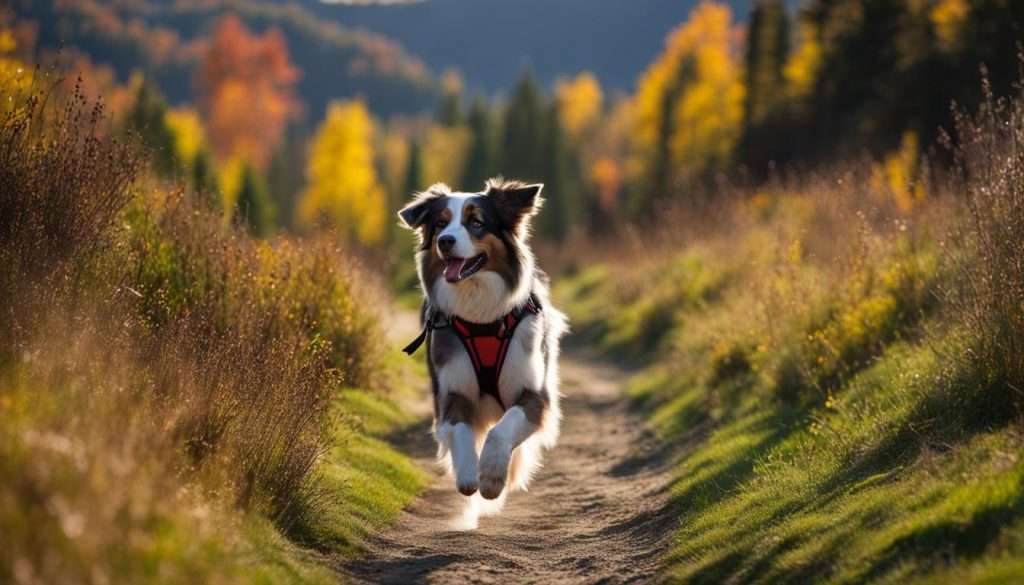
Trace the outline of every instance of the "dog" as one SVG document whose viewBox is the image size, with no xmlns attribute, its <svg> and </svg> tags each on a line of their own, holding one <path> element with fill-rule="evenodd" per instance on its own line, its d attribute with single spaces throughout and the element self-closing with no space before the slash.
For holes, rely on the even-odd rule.
<svg viewBox="0 0 1024 585">
<path fill-rule="evenodd" d="M 551 305 L 548 276 L 538 268 L 528 244 L 531 220 L 540 209 L 542 185 L 496 179 L 487 181 L 484 191 L 476 193 L 453 192 L 444 184 L 434 184 L 398 212 L 403 225 L 418 234 L 416 261 L 420 283 L 425 296 L 422 315 L 423 332 L 405 351 L 411 355 L 425 340 L 434 402 L 433 434 L 438 444 L 438 459 L 453 473 L 457 491 L 466 496 L 479 495 L 500 505 L 508 491 L 525 490 L 541 462 L 542 451 L 553 447 L 558 439 L 560 420 L 558 363 L 560 339 L 567 330 L 567 318 Z"/>
</svg>

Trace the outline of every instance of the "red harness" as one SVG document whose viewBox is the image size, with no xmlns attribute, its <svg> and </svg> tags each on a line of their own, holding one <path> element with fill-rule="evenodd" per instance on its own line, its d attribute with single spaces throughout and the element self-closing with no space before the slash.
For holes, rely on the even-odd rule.
<svg viewBox="0 0 1024 585">
<path fill-rule="evenodd" d="M 541 305 L 532 293 L 526 303 L 496 321 L 488 323 L 474 323 L 455 316 L 448 316 L 435 311 L 428 305 L 423 332 L 402 351 L 411 356 L 424 341 L 431 330 L 450 326 L 468 353 L 472 363 L 481 393 L 490 395 L 496 399 L 503 409 L 506 408 L 500 397 L 498 381 L 516 328 L 528 314 L 538 314 L 541 310 Z"/>
</svg>

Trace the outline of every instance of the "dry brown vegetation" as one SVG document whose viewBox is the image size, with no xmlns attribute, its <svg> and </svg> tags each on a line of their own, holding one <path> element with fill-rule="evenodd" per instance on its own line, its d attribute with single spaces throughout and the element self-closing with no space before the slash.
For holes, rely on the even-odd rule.
<svg viewBox="0 0 1024 585">
<path fill-rule="evenodd" d="M 369 286 L 352 260 L 328 241 L 255 241 L 188 193 L 169 191 L 145 177 L 145 161 L 136 146 L 107 135 L 102 107 L 89 105 L 78 91 L 65 99 L 43 88 L 28 95 L 3 95 L 15 104 L 0 122 L 0 410 L 0 519 L 9 543 L 0 554 L 0 572 L 20 582 L 234 580 L 266 569 L 231 559 L 234 510 L 249 510 L 273 520 L 282 530 L 309 525 L 330 501 L 319 481 L 321 456 L 334 445 L 344 424 L 334 406 L 340 386 L 381 387 L 381 356 L 374 315 L 359 305 Z"/>
</svg>

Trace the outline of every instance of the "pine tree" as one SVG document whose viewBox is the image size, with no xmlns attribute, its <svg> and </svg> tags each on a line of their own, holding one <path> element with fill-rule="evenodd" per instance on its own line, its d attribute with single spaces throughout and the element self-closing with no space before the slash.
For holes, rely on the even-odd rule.
<svg viewBox="0 0 1024 585">
<path fill-rule="evenodd" d="M 757 0 L 751 14 L 746 51 L 746 65 L 745 76 L 747 92 L 744 103 L 744 124 L 748 128 L 764 120 L 783 97 L 785 91 L 783 70 L 789 51 L 789 24 L 787 11 L 783 0 Z"/>
<path fill-rule="evenodd" d="M 277 210 L 277 221 L 279 226 L 294 227 L 298 197 L 303 187 L 304 150 L 305 137 L 298 133 L 293 128 L 286 132 L 282 145 L 274 151 L 269 163 L 267 173 L 267 184 Z"/>
<path fill-rule="evenodd" d="M 450 128 L 461 126 L 464 122 L 464 117 L 462 101 L 463 84 L 459 75 L 454 71 L 447 71 L 442 77 L 442 92 L 436 116 L 437 122 L 443 126 Z"/>
<path fill-rule="evenodd" d="M 410 145 L 408 161 L 404 178 L 402 192 L 404 197 L 408 197 L 426 187 L 423 183 L 422 158 L 422 147 L 418 140 L 413 140 Z"/>
<path fill-rule="evenodd" d="M 745 78 L 746 92 L 743 111 L 743 133 L 737 148 L 738 159 L 749 166 L 751 171 L 757 174 L 764 172 L 770 161 L 786 157 L 785 151 L 788 141 L 781 139 L 788 123 L 783 116 L 782 105 L 786 96 L 786 80 L 784 71 L 789 54 L 789 22 L 787 10 L 783 0 L 757 0 L 751 14 L 745 57 Z"/>
<path fill-rule="evenodd" d="M 559 120 L 558 104 L 553 100 L 545 113 L 544 136 L 542 152 L 544 167 L 541 177 L 545 185 L 543 193 L 545 202 L 542 213 L 537 218 L 538 231 L 541 236 L 556 241 L 565 240 L 569 226 L 569 202 L 573 188 L 570 176 L 568 155 L 564 138 L 564 133 Z"/>
<path fill-rule="evenodd" d="M 167 106 L 157 92 L 147 81 L 143 80 L 138 86 L 134 100 L 127 114 L 126 119 L 128 128 L 139 135 L 143 143 L 152 155 L 153 168 L 160 177 L 172 177 L 178 170 L 178 162 L 175 153 L 175 140 L 174 135 L 166 120 Z"/>
<path fill-rule="evenodd" d="M 200 148 L 196 153 L 192 163 L 191 174 L 191 184 L 194 191 L 200 198 L 209 202 L 216 208 L 220 207 L 220 197 L 218 193 L 217 180 L 211 157 L 208 150 L 204 148 Z"/>
<path fill-rule="evenodd" d="M 491 115 L 486 103 L 481 96 L 476 96 L 468 120 L 469 128 L 472 134 L 469 157 L 459 187 L 465 189 L 478 189 L 482 187 L 487 179 L 497 174 L 495 167 L 496 160 L 496 147 Z"/>
<path fill-rule="evenodd" d="M 528 180 L 535 180 L 541 176 L 544 171 L 543 155 L 545 134 L 544 125 L 545 121 L 544 100 L 538 85 L 530 70 L 526 70 L 517 85 L 512 99 L 506 111 L 503 132 L 501 160 L 501 172 L 509 178 Z"/>
<path fill-rule="evenodd" d="M 247 161 L 243 167 L 240 186 L 237 198 L 235 218 L 241 223 L 247 227 L 252 234 L 261 237 L 269 235 L 272 231 L 274 219 L 274 212 L 273 205 L 264 180 Z"/>
<path fill-rule="evenodd" d="M 438 108 L 437 117 L 438 123 L 446 127 L 456 127 L 462 125 L 463 121 L 462 100 L 460 94 L 455 92 L 446 92 L 441 96 Z"/>
</svg>

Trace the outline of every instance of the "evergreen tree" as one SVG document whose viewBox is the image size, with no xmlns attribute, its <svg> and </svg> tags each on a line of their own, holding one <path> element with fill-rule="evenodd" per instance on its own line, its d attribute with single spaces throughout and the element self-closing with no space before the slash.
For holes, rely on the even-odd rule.
<svg viewBox="0 0 1024 585">
<path fill-rule="evenodd" d="M 783 0 L 757 0 L 751 14 L 745 57 L 745 79 L 746 91 L 743 110 L 743 133 L 737 148 L 738 160 L 747 164 L 756 175 L 764 172 L 770 161 L 786 156 L 783 151 L 789 141 L 781 140 L 788 124 L 784 117 L 781 106 L 785 98 L 786 86 L 784 71 L 789 52 L 789 23 L 787 10 Z"/>
<path fill-rule="evenodd" d="M 305 142 L 304 137 L 296 133 L 295 128 L 291 128 L 286 132 L 283 144 L 275 150 L 270 160 L 267 172 L 267 181 L 269 190 L 277 210 L 277 222 L 279 226 L 288 227 L 293 227 L 295 223 L 296 209 L 299 195 L 303 188 L 303 170 L 305 166 L 304 154 L 305 150 L 302 146 Z"/>
<path fill-rule="evenodd" d="M 459 75 L 454 71 L 446 71 L 441 80 L 442 92 L 436 115 L 436 119 L 440 125 L 450 128 L 458 127 L 464 124 L 464 116 L 462 100 L 463 84 Z"/>
<path fill-rule="evenodd" d="M 220 207 L 220 197 L 218 194 L 218 189 L 217 180 L 211 157 L 208 150 L 204 148 L 200 148 L 196 153 L 192 163 L 191 174 L 191 184 L 194 191 L 199 197 L 211 203 L 214 208 Z"/>
<path fill-rule="evenodd" d="M 418 140 L 413 140 L 410 146 L 409 156 L 403 181 L 402 197 L 407 198 L 426 187 L 423 183 L 422 158 L 422 147 Z"/>
<path fill-rule="evenodd" d="M 771 110 L 783 98 L 784 88 L 784 67 L 789 51 L 789 25 L 787 11 L 783 0 L 756 0 L 751 14 L 746 51 L 745 66 L 746 95 L 744 102 L 744 125 L 748 128 L 764 120 Z"/>
<path fill-rule="evenodd" d="M 178 164 L 175 153 L 174 135 L 166 120 L 167 106 L 157 92 L 147 81 L 143 80 L 139 85 L 133 102 L 126 116 L 127 127 L 139 135 L 143 143 L 152 155 L 153 168 L 160 177 L 171 177 L 178 171 Z"/>
<path fill-rule="evenodd" d="M 437 117 L 438 123 L 446 127 L 457 127 L 463 124 L 462 99 L 460 93 L 456 92 L 447 91 L 441 96 L 438 108 Z"/>
<path fill-rule="evenodd" d="M 477 95 L 470 112 L 468 122 L 472 141 L 469 155 L 459 187 L 470 190 L 482 188 L 486 180 L 498 173 L 495 168 L 496 158 L 496 147 L 491 115 L 483 98 Z"/>
<path fill-rule="evenodd" d="M 252 234 L 261 237 L 269 235 L 273 230 L 274 214 L 273 205 L 264 180 L 257 172 L 252 165 L 246 162 L 243 167 L 241 182 L 237 198 L 235 218 L 246 226 Z"/>
<path fill-rule="evenodd" d="M 518 82 L 511 101 L 506 111 L 503 131 L 501 171 L 506 177 L 527 180 L 536 180 L 545 170 L 543 159 L 545 133 L 544 128 L 545 119 L 544 100 L 539 87 L 530 70 L 527 70 Z"/>
<path fill-rule="evenodd" d="M 564 133 L 559 120 L 558 102 L 553 101 L 545 112 L 544 135 L 542 151 L 544 167 L 541 177 L 545 185 L 543 196 L 545 201 L 543 211 L 537 218 L 538 231 L 541 236 L 556 241 L 565 240 L 569 226 L 569 202 L 573 188 Z"/>
</svg>

